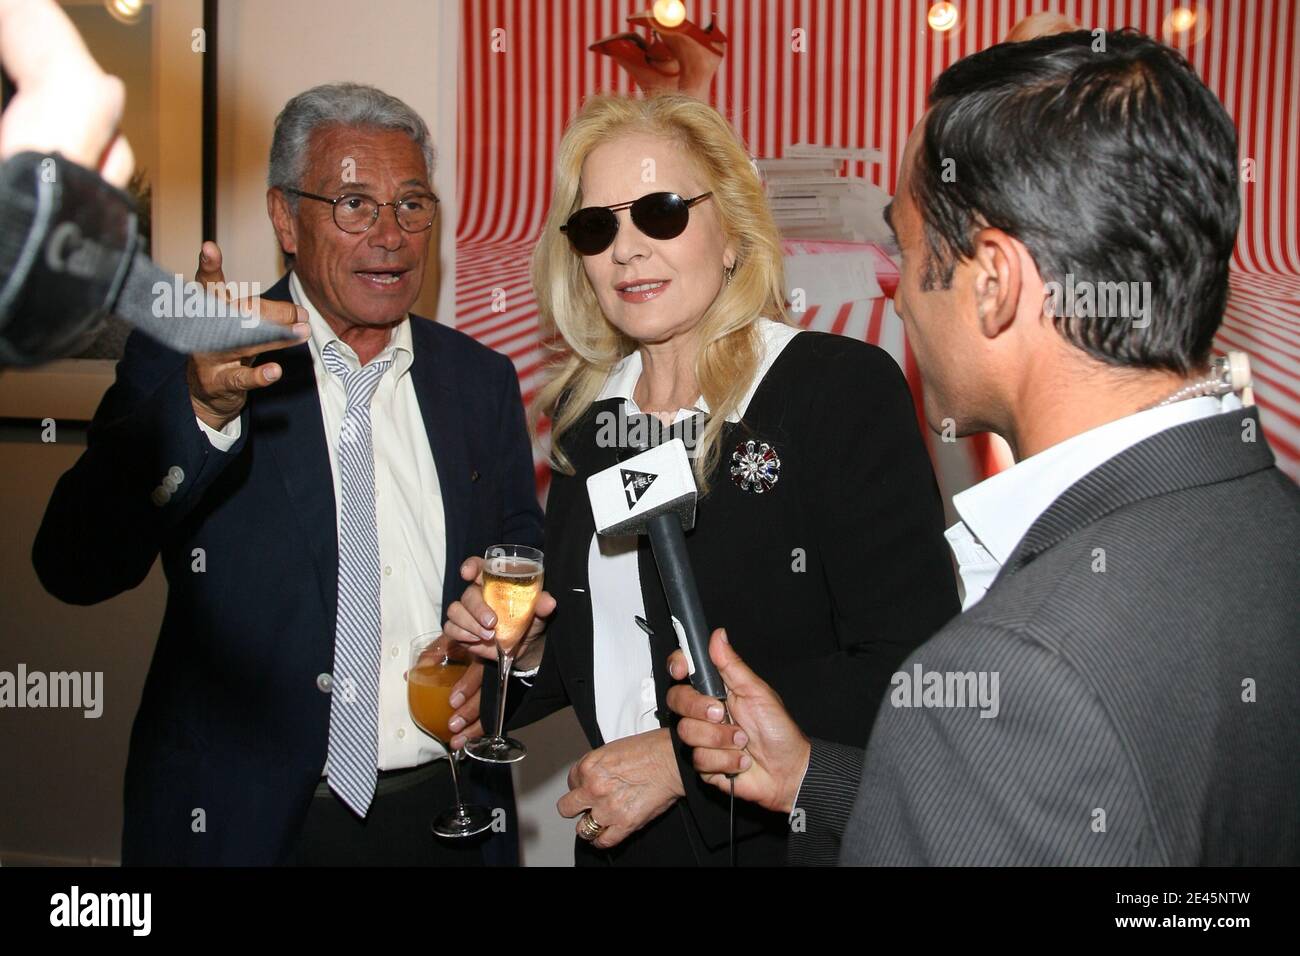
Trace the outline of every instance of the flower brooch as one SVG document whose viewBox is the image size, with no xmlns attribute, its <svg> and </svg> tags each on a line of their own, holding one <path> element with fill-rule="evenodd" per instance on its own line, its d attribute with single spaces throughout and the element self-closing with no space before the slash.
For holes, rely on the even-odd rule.
<svg viewBox="0 0 1300 956">
<path fill-rule="evenodd" d="M 743 491 L 755 494 L 762 494 L 771 490 L 779 479 L 781 462 L 774 447 L 768 443 L 748 440 L 739 444 L 733 452 L 730 473 L 733 482 Z"/>
</svg>

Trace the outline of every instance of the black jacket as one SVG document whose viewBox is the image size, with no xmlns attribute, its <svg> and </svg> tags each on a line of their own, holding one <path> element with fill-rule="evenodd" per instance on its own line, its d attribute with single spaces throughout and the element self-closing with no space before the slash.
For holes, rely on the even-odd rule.
<svg viewBox="0 0 1300 956">
<path fill-rule="evenodd" d="M 958 611 L 955 582 L 943 534 L 943 511 L 910 393 L 896 362 L 882 350 L 842 336 L 803 331 L 788 344 L 758 387 L 742 421 L 724 428 L 721 459 L 687 542 L 709 625 L 726 627 L 737 652 L 780 693 L 795 718 L 809 735 L 861 745 L 897 664 Z M 527 725 L 571 703 L 593 749 L 603 744 L 595 711 L 591 610 L 586 567 L 594 522 L 586 491 L 585 478 L 619 460 L 618 449 L 596 447 L 596 412 L 622 405 L 615 399 L 596 403 L 562 441 L 577 474 L 554 474 L 546 514 L 546 587 L 557 599 L 539 675 L 512 715 L 511 726 Z M 687 750 L 674 735 L 687 798 L 609 853 L 578 842 L 578 860 L 641 864 L 717 864 L 727 860 L 728 813 L 726 796 L 698 779 Z M 665 661 L 676 645 L 648 540 L 643 539 L 639 555 L 646 612 L 656 636 L 651 639 L 660 713 L 670 684 Z M 787 823 L 783 816 L 737 803 L 738 863 L 749 865 L 783 862 Z M 749 437 L 773 444 L 781 460 L 780 481 L 762 496 L 741 490 L 729 477 L 732 450 Z"/>
</svg>

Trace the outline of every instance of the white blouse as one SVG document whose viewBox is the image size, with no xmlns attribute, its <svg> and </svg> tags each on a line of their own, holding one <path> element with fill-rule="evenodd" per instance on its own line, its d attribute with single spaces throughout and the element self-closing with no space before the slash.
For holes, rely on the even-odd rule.
<svg viewBox="0 0 1300 956">
<path fill-rule="evenodd" d="M 659 728 L 650 644 L 648 637 L 635 622 L 635 616 L 645 616 L 637 555 L 637 536 L 602 537 L 594 533 L 589 546 L 588 573 L 592 613 L 595 708 L 599 727 L 605 743 Z M 728 422 L 739 422 L 761 382 L 783 349 L 803 329 L 768 320 L 760 320 L 763 353 L 752 384 Z M 639 350 L 629 354 L 614 367 L 596 401 L 622 397 L 626 415 L 642 413 L 632 396 L 642 374 L 643 360 Z M 674 424 L 710 410 L 702 395 L 695 407 L 676 411 Z"/>
</svg>

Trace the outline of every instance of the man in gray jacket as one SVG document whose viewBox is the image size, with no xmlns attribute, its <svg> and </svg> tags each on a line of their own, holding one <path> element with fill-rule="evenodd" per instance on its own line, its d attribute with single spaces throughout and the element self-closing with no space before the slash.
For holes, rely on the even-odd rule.
<svg viewBox="0 0 1300 956">
<path fill-rule="evenodd" d="M 1211 366 L 1211 343 L 1222 316 L 1239 216 L 1236 134 L 1223 108 L 1176 51 L 1136 33 L 1078 33 L 991 48 L 950 66 L 931 91 L 929 108 L 909 140 L 890 218 L 903 254 L 896 305 L 924 375 L 926 416 L 933 428 L 963 434 L 992 430 L 1009 441 L 1018 464 L 953 499 L 960 521 L 948 531 L 965 589 L 964 611 L 917 651 L 895 676 L 865 752 L 805 738 L 771 691 L 715 632 L 710 652 L 728 685 L 733 726 L 721 724 L 722 706 L 680 685 L 668 697 L 700 773 L 723 789 L 734 772 L 736 796 L 791 813 L 791 861 L 863 864 L 1300 864 L 1300 490 L 1276 469 L 1255 409 L 1235 396 L 1243 376 Z"/>
</svg>

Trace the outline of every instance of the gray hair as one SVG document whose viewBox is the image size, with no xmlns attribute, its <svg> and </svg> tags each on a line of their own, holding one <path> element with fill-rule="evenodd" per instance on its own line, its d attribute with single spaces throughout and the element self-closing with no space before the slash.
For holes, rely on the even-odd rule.
<svg viewBox="0 0 1300 956">
<path fill-rule="evenodd" d="M 372 86 L 353 83 L 318 85 L 297 95 L 288 101 L 276 119 L 270 155 L 268 186 L 300 188 L 307 163 L 307 154 L 311 136 L 318 128 L 334 125 L 398 130 L 407 133 L 419 147 L 425 159 L 427 175 L 431 186 L 435 162 L 435 151 L 427 125 L 417 113 L 402 101 Z M 285 198 L 296 211 L 298 197 L 286 192 Z"/>
</svg>

